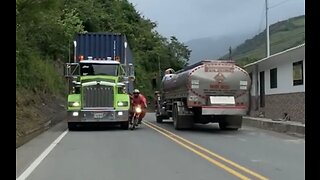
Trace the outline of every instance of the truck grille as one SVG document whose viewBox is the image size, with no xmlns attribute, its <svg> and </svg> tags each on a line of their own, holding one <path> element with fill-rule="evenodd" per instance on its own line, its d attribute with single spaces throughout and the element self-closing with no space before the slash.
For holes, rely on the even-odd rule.
<svg viewBox="0 0 320 180">
<path fill-rule="evenodd" d="M 107 86 L 96 85 L 92 86 L 88 86 L 83 88 L 84 100 L 84 107 L 113 107 L 113 87 Z"/>
</svg>

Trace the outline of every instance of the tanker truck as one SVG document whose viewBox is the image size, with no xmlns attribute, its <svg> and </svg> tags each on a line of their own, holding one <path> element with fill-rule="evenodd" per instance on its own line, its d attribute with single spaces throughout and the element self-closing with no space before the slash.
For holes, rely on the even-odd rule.
<svg viewBox="0 0 320 180">
<path fill-rule="evenodd" d="M 156 121 L 161 124 L 164 119 L 172 118 L 174 127 L 176 130 L 180 129 L 191 128 L 196 123 L 206 124 L 209 123 L 219 123 L 220 130 L 238 130 L 242 124 L 242 116 L 247 114 L 249 103 L 249 92 L 251 84 L 251 80 L 249 74 L 243 69 L 236 65 L 234 61 L 226 60 L 204 60 L 176 72 L 171 68 L 167 70 L 162 80 L 160 88 L 160 93 L 156 100 L 158 105 L 156 111 Z"/>
</svg>

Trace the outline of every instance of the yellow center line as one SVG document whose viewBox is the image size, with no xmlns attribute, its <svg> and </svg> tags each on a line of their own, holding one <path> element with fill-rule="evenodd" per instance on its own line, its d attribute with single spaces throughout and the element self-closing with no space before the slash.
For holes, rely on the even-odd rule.
<svg viewBox="0 0 320 180">
<path fill-rule="evenodd" d="M 147 123 L 143 122 L 145 125 L 160 133 L 170 139 L 182 146 L 188 149 L 198 155 L 202 157 L 213 164 L 221 168 L 234 175 L 243 180 L 249 180 L 251 179 L 239 173 L 223 164 L 211 158 L 204 154 L 189 146 L 185 144 L 184 144 L 176 139 L 175 139 L 167 134 L 157 129 L 151 125 L 150 125 Z"/>
<path fill-rule="evenodd" d="M 213 156 L 233 166 L 245 172 L 262 180 L 267 180 L 269 179 L 265 177 L 246 168 L 240 165 L 217 154 L 209 150 L 194 143 L 175 134 L 169 131 L 154 124 L 150 122 L 146 122 L 145 124 L 147 123 L 151 125 L 152 126 L 156 127 L 163 131 L 188 143 L 192 145 Z"/>
</svg>

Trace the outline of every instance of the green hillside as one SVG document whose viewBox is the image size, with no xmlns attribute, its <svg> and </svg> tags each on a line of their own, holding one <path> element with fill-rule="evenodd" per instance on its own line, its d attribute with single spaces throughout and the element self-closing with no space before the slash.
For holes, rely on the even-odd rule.
<svg viewBox="0 0 320 180">
<path fill-rule="evenodd" d="M 270 27 L 270 55 L 280 52 L 287 49 L 301 44 L 305 42 L 305 16 L 303 15 L 273 24 Z M 247 40 L 236 48 L 232 50 L 232 59 L 236 60 L 239 65 L 244 65 L 266 57 L 266 30 L 250 39 Z M 225 55 L 220 59 L 225 59 L 229 57 L 229 55 Z"/>
</svg>

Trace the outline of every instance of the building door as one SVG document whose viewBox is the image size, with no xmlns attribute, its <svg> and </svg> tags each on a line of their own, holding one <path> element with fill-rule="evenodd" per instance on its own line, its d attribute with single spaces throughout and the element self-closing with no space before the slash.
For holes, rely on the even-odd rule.
<svg viewBox="0 0 320 180">
<path fill-rule="evenodd" d="M 260 73 L 260 82 L 259 80 L 260 84 L 260 107 L 265 107 L 265 82 L 264 71 L 263 71 L 261 72 Z"/>
</svg>

